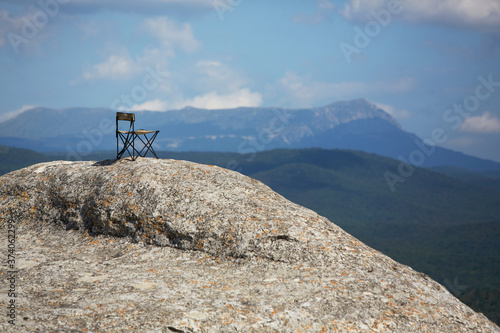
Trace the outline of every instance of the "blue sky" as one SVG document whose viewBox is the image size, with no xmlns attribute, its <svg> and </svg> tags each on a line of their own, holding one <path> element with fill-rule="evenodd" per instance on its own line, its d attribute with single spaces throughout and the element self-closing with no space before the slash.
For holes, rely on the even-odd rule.
<svg viewBox="0 0 500 333">
<path fill-rule="evenodd" d="M 0 61 L 2 65 L 0 111 L 0 122 L 34 106 L 54 108 L 93 107 L 162 111 L 182 108 L 188 105 L 203 108 L 230 108 L 240 106 L 271 106 L 292 108 L 322 106 L 336 101 L 364 98 L 381 106 L 398 120 L 405 129 L 424 138 L 431 138 L 434 130 L 441 128 L 447 134 L 442 146 L 500 162 L 500 0 L 342 0 L 291 0 L 287 1 L 235 0 L 144 0 L 140 1 L 82 0 L 0 0 Z"/>
</svg>

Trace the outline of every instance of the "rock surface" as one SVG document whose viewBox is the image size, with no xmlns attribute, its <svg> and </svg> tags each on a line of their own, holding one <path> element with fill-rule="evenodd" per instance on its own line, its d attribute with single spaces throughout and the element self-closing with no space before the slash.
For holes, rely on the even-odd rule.
<svg viewBox="0 0 500 333">
<path fill-rule="evenodd" d="M 476 313 L 427 276 L 397 262 L 360 242 L 325 218 L 282 197 L 260 182 L 226 169 L 183 161 L 140 158 L 135 162 L 128 160 L 93 162 L 52 162 L 35 165 L 0 177 L 0 222 L 2 258 L 1 279 L 5 280 L 15 269 L 16 309 L 15 327 L 9 323 L 5 314 L 0 322 L 0 331 L 31 332 L 87 332 L 122 331 L 161 332 L 336 332 L 362 331 L 371 332 L 500 332 L 498 327 L 481 314 Z M 7 265 L 7 231 L 16 228 L 15 261 L 12 267 Z M 12 299 L 3 287 L 0 298 L 3 307 Z"/>
</svg>

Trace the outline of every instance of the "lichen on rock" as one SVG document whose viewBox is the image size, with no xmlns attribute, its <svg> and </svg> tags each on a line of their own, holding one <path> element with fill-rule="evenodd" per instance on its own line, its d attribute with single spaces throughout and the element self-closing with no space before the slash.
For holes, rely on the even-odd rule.
<svg viewBox="0 0 500 333">
<path fill-rule="evenodd" d="M 140 158 L 135 162 L 127 159 L 96 162 L 52 162 L 35 165 L 0 177 L 0 227 L 4 233 L 6 221 L 13 221 L 18 227 L 19 242 L 23 244 L 24 265 L 20 268 L 26 287 L 23 292 L 25 321 L 20 331 L 29 331 L 38 325 L 48 331 L 63 328 L 99 331 L 133 329 L 156 331 L 317 331 L 349 330 L 415 332 L 425 330 L 437 332 L 460 331 L 495 332 L 498 327 L 460 302 L 443 287 L 428 277 L 396 262 L 362 243 L 325 218 L 284 198 L 260 182 L 230 170 L 183 161 Z M 58 276 L 51 276 L 56 266 Z"/>
</svg>

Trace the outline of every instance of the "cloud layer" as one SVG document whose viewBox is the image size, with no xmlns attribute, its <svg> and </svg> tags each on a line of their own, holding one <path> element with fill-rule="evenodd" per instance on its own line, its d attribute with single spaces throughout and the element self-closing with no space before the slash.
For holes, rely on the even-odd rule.
<svg viewBox="0 0 500 333">
<path fill-rule="evenodd" d="M 413 24 L 432 24 L 467 29 L 479 30 L 493 33 L 497 32 L 500 27 L 500 2 L 496 0 L 417 0 L 419 1 L 397 0 L 387 2 L 383 0 L 350 0 L 339 13 L 346 19 L 355 22 L 366 22 L 374 19 L 374 12 L 378 13 L 382 10 L 387 10 L 389 3 L 399 3 L 401 9 L 399 13 L 392 15 L 394 19 L 400 19 Z"/>
<path fill-rule="evenodd" d="M 93 13 L 101 11 L 105 11 L 128 12 L 140 14 L 153 14 L 157 15 L 168 14 L 178 14 L 185 15 L 213 9 L 213 0 L 143 0 L 139 1 L 135 0 L 122 0 L 118 1 L 114 0 L 57 0 L 61 10 L 67 12 L 71 12 L 80 14 Z M 39 0 L 0 0 L 0 2 L 8 3 L 21 4 L 31 6 L 39 6 Z"/>
<path fill-rule="evenodd" d="M 353 98 L 365 97 L 368 95 L 376 93 L 386 93 L 393 94 L 404 93 L 412 90 L 417 82 L 411 77 L 404 77 L 394 80 L 371 82 L 354 81 L 336 82 L 324 82 L 311 80 L 310 78 L 298 76 L 294 73 L 289 71 L 276 83 L 276 88 L 280 96 L 290 96 L 295 106 L 310 106 L 315 104 L 319 100 L 343 100 Z"/>
<path fill-rule="evenodd" d="M 83 76 L 84 80 L 101 79 L 106 79 L 121 80 L 135 74 L 139 72 L 140 70 L 139 66 L 127 55 L 123 56 L 114 55 L 110 55 L 106 60 L 100 63 L 94 65 L 84 71 Z"/>
<path fill-rule="evenodd" d="M 179 48 L 186 52 L 191 53 L 195 52 L 200 48 L 200 44 L 193 35 L 191 25 L 187 23 L 179 24 L 165 17 L 158 17 L 145 20 L 142 28 L 151 35 L 157 38 L 165 49 L 173 50 L 175 48 Z"/>
<path fill-rule="evenodd" d="M 134 105 L 129 108 L 122 107 L 121 110 L 127 110 L 136 111 L 141 110 L 162 111 L 180 109 L 188 106 L 207 109 L 218 109 L 242 107 L 256 107 L 262 105 L 263 100 L 262 95 L 258 92 L 253 92 L 248 86 L 249 82 L 243 77 L 228 66 L 217 61 L 209 60 L 201 60 L 193 67 L 192 71 L 183 72 L 183 77 L 190 82 L 197 82 L 192 86 L 197 89 L 198 93 L 191 97 L 186 97 L 182 92 L 183 90 L 177 82 L 168 94 L 168 100 L 165 100 L 163 92 L 159 98 L 153 98 Z"/>
<path fill-rule="evenodd" d="M 500 119 L 495 116 L 489 112 L 486 112 L 480 116 L 476 116 L 465 119 L 461 125 L 460 130 L 464 132 L 484 134 L 488 133 L 500 133 Z"/>
</svg>

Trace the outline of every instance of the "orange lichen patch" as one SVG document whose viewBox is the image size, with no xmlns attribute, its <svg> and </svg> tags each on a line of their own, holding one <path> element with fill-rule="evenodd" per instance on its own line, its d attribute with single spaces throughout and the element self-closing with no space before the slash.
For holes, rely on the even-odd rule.
<svg viewBox="0 0 500 333">
<path fill-rule="evenodd" d="M 28 211 L 32 214 L 35 212 L 36 208 L 34 207 L 33 207 Z"/>
<path fill-rule="evenodd" d="M 95 241 L 92 241 L 88 244 L 92 245 L 95 245 L 100 244 L 100 241 L 98 240 L 93 240 Z"/>
</svg>

